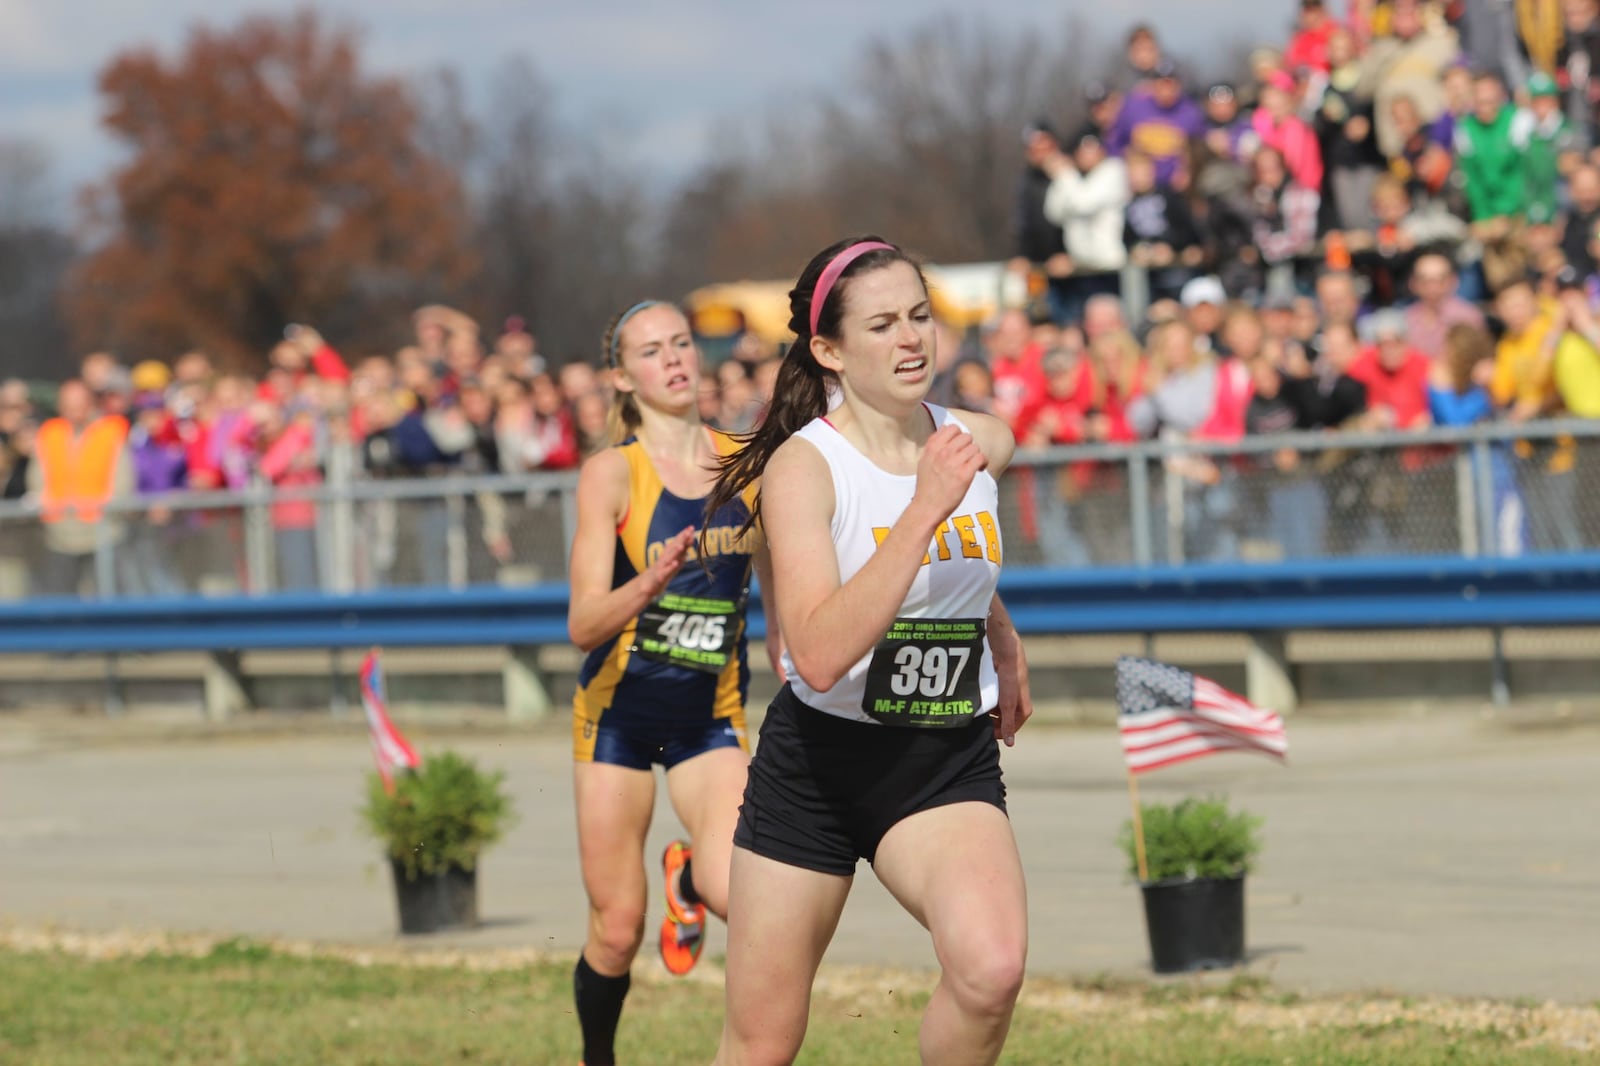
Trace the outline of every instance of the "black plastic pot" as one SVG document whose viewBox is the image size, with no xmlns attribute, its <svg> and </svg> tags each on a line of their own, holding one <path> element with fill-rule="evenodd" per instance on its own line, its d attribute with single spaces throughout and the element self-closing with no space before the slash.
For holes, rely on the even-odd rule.
<svg viewBox="0 0 1600 1066">
<path fill-rule="evenodd" d="M 1154 972 L 1163 974 L 1225 968 L 1244 962 L 1244 877 L 1239 878 L 1179 880 L 1148 883 L 1141 885 Z"/>
<path fill-rule="evenodd" d="M 404 865 L 391 859 L 398 906 L 400 931 L 404 934 L 429 933 L 447 929 L 468 928 L 478 925 L 476 879 L 475 870 L 451 868 L 433 875 L 422 874 L 413 880 L 407 878 Z"/>
</svg>

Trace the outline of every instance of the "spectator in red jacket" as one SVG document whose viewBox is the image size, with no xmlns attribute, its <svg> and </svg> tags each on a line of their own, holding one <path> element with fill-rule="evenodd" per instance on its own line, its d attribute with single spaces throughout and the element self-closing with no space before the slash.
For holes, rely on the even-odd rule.
<svg viewBox="0 0 1600 1066">
<path fill-rule="evenodd" d="M 1431 424 L 1428 391 L 1431 362 L 1428 356 L 1407 343 L 1404 313 L 1385 309 L 1369 316 L 1367 332 L 1371 341 L 1349 368 L 1348 375 L 1365 386 L 1372 427 L 1380 429 L 1421 429 Z"/>
<path fill-rule="evenodd" d="M 1451 551 L 1453 532 L 1448 522 L 1438 522 L 1438 509 L 1449 497 L 1454 470 L 1450 448 L 1434 446 L 1364 454 L 1358 461 L 1365 494 L 1363 502 L 1369 525 L 1369 540 L 1364 550 L 1373 553 L 1393 553 L 1398 539 L 1410 551 L 1428 553 Z M 1407 341 L 1404 313 L 1391 309 L 1374 313 L 1365 324 L 1371 343 L 1356 359 L 1347 372 L 1366 389 L 1367 412 L 1363 419 L 1366 427 L 1382 430 L 1423 430 L 1433 425 L 1429 387 L 1434 362 Z"/>
<path fill-rule="evenodd" d="M 1018 441 L 1025 448 L 1041 448 L 1078 443 L 1084 439 L 1086 414 L 1094 399 L 1094 378 L 1092 364 L 1080 346 L 1076 348 L 1059 348 L 1046 354 L 1041 362 L 1047 385 L 1042 397 L 1019 416 Z M 1038 542 L 1046 563 L 1053 566 L 1089 566 L 1093 559 L 1078 527 L 1081 523 L 1072 512 L 1094 474 L 1094 463 L 1076 462 L 1065 466 L 1031 468 L 1026 471 L 1033 483 Z"/>
<path fill-rule="evenodd" d="M 1087 354 L 1080 348 L 1057 348 L 1043 357 L 1042 367 L 1046 383 L 1045 392 L 1019 415 L 1017 437 L 1022 446 L 1040 448 L 1081 442 L 1085 435 L 1085 420 L 1094 403 L 1095 379 L 1092 363 Z"/>
<path fill-rule="evenodd" d="M 285 340 L 273 347 L 269 359 L 272 368 L 257 390 L 258 397 L 280 403 L 287 403 L 295 396 L 306 377 L 312 374 L 323 379 L 346 384 L 350 381 L 350 371 L 340 356 L 313 327 L 292 324 L 285 329 Z"/>
<path fill-rule="evenodd" d="M 1327 12 L 1322 0 L 1301 0 L 1297 31 L 1283 55 L 1282 64 L 1285 70 L 1292 71 L 1302 68 L 1326 74 L 1330 69 L 1328 50 L 1329 39 L 1340 26 Z"/>
<path fill-rule="evenodd" d="M 1031 324 L 1026 313 L 1019 309 L 1010 309 L 1003 312 L 990 326 L 986 340 L 989 367 L 993 380 L 993 413 L 1007 422 L 1015 432 L 1023 411 L 1039 402 L 1045 391 L 1045 379 L 1042 367 L 1043 352 L 1031 339 Z"/>
<path fill-rule="evenodd" d="M 287 413 L 271 401 L 258 400 L 250 409 L 250 418 L 257 430 L 261 449 L 258 471 L 275 489 L 306 489 L 320 485 L 323 481 L 314 414 L 301 407 Z M 317 503 L 313 500 L 303 498 L 273 502 L 271 510 L 275 541 L 277 589 L 308 591 L 317 589 L 319 572 L 316 536 Z"/>
</svg>

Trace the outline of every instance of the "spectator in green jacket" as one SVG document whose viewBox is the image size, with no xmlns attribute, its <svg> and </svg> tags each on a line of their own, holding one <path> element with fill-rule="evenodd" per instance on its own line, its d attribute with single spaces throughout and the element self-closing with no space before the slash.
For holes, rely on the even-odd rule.
<svg viewBox="0 0 1600 1066">
<path fill-rule="evenodd" d="M 1504 85 L 1498 75 L 1486 72 L 1476 79 L 1474 87 L 1475 110 L 1458 124 L 1455 137 L 1458 164 L 1466 182 L 1466 193 L 1474 229 L 1491 232 L 1504 227 L 1521 215 L 1524 203 L 1522 157 L 1512 140 L 1511 131 L 1516 111 L 1507 101 Z"/>
<path fill-rule="evenodd" d="M 1528 80 L 1529 106 L 1517 111 L 1511 127 L 1511 141 L 1522 157 L 1524 186 L 1524 214 L 1530 225 L 1553 226 L 1560 207 L 1560 190 L 1565 176 L 1571 173 L 1578 161 L 1579 139 L 1575 130 L 1562 112 L 1559 90 L 1554 78 L 1537 70 Z"/>
</svg>

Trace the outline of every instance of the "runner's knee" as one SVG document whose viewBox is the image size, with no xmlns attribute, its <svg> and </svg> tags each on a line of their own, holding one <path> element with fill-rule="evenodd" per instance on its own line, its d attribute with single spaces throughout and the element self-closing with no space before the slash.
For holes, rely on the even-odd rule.
<svg viewBox="0 0 1600 1066">
<path fill-rule="evenodd" d="M 989 944 L 978 950 L 966 952 L 945 967 L 944 976 L 956 1001 L 969 1013 L 1004 1017 L 1011 1012 L 1022 987 L 1025 971 L 1025 945 Z"/>
<path fill-rule="evenodd" d="M 626 967 L 637 953 L 642 943 L 645 929 L 645 914 L 641 908 L 609 906 L 591 911 L 591 925 L 590 948 L 604 957 L 590 959 L 603 972 L 613 972 L 620 967 Z"/>
<path fill-rule="evenodd" d="M 798 1056 L 804 1037 L 804 1026 L 796 1033 L 784 1033 L 781 1026 L 737 1026 L 730 1016 L 718 1062 L 734 1066 L 789 1066 Z"/>
</svg>

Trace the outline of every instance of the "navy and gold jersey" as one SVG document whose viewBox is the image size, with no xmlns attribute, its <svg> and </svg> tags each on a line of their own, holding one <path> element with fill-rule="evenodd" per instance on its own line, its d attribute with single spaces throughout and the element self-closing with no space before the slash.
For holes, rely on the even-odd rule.
<svg viewBox="0 0 1600 1066">
<path fill-rule="evenodd" d="M 630 730 L 655 739 L 677 727 L 703 731 L 708 724 L 725 723 L 744 747 L 744 705 L 749 681 L 744 612 L 750 579 L 754 533 L 738 534 L 750 514 L 752 491 L 713 515 L 708 531 L 691 545 L 687 558 L 658 599 L 631 620 L 618 635 L 589 652 L 582 667 L 574 703 L 574 751 L 580 761 L 594 760 L 597 734 Z M 629 507 L 618 529 L 612 588 L 618 588 L 645 570 L 658 556 L 665 541 L 688 526 L 702 530 L 705 498 L 683 499 L 667 491 L 640 441 L 632 437 L 618 445 L 629 465 Z M 718 455 L 732 451 L 738 444 L 724 434 L 710 430 Z M 699 557 L 703 541 L 707 557 Z"/>
</svg>

